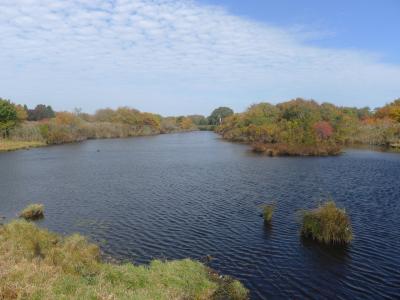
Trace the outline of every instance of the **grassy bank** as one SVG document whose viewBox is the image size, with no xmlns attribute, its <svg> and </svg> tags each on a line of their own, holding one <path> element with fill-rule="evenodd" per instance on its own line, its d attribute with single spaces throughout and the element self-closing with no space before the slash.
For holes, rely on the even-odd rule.
<svg viewBox="0 0 400 300">
<path fill-rule="evenodd" d="M 0 99 L 0 106 L 3 107 L 3 113 L 0 117 L 0 151 L 8 151 L 46 145 L 52 145 L 84 141 L 90 139 L 120 138 L 155 135 L 163 133 L 169 133 L 193 131 L 198 129 L 195 123 L 197 116 L 162 117 L 156 114 L 141 112 L 135 109 L 127 107 L 120 107 L 115 110 L 111 109 L 101 109 L 92 115 L 83 113 L 79 110 L 72 112 L 54 112 L 51 108 L 40 104 L 34 111 L 14 104 L 9 101 Z M 51 110 L 51 114 L 42 115 L 43 112 L 40 108 Z"/>
<path fill-rule="evenodd" d="M 101 262 L 99 248 L 95 245 L 87 242 L 85 238 L 77 234 L 64 238 L 25 221 L 14 221 L 6 225 L 0 227 L 0 299 L 159 299 L 247 299 L 247 291 L 239 282 L 227 277 L 221 277 L 212 272 L 209 268 L 199 262 L 188 259 L 173 261 L 162 261 L 156 260 L 147 266 L 138 266 L 128 263 L 119 265 Z"/>
<path fill-rule="evenodd" d="M 45 142 L 37 141 L 16 141 L 10 140 L 0 139 L 0 152 L 5 151 L 12 151 L 16 150 L 33 148 L 38 147 L 45 146 L 46 144 Z"/>
</svg>

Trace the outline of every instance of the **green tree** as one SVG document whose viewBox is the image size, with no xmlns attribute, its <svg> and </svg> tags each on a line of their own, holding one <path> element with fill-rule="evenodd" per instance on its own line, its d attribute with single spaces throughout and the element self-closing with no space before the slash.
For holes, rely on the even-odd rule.
<svg viewBox="0 0 400 300">
<path fill-rule="evenodd" d="M 258 104 L 254 104 L 249 107 L 246 113 L 246 123 L 251 124 L 258 125 L 262 125 L 276 123 L 280 117 L 280 113 L 279 109 L 275 106 L 271 104 L 267 103 L 260 103 Z"/>
<path fill-rule="evenodd" d="M 207 120 L 204 116 L 200 115 L 190 115 L 187 117 L 191 119 L 193 124 L 197 126 L 202 125 L 208 125 L 208 121 Z"/>
<path fill-rule="evenodd" d="M 17 111 L 15 106 L 8 100 L 7 100 L 0 98 L 0 131 L 3 137 L 3 138 L 8 137 L 9 133 L 9 130 L 15 126 L 17 122 Z"/>
<path fill-rule="evenodd" d="M 31 121 L 39 121 L 45 119 L 53 118 L 55 117 L 55 113 L 52 108 L 51 106 L 47 106 L 43 104 L 39 104 L 32 110 L 28 110 L 28 120 Z"/>
<path fill-rule="evenodd" d="M 223 119 L 230 116 L 234 114 L 234 111 L 228 107 L 220 107 L 216 109 L 215 109 L 208 118 L 208 121 L 210 125 L 219 125 L 222 123 Z"/>
</svg>

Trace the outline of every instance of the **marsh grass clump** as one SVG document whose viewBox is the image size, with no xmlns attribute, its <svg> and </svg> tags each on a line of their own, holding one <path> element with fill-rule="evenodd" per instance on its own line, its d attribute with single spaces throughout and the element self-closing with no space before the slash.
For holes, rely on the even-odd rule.
<svg viewBox="0 0 400 300">
<path fill-rule="evenodd" d="M 220 276 L 200 262 L 189 259 L 170 261 L 153 260 L 149 265 L 134 265 L 130 263 L 119 264 L 107 263 L 102 261 L 99 248 L 86 240 L 83 236 L 76 234 L 67 237 L 63 237 L 44 229 L 37 227 L 34 223 L 23 220 L 17 220 L 0 227 L 0 267 L 1 271 L 0 290 L 0 299 L 139 299 L 144 300 L 157 299 L 161 300 L 178 299 L 217 299 L 223 290 L 225 299 L 233 299 L 242 300 L 247 299 L 248 292 L 241 283 L 233 279 L 225 280 L 226 276 Z"/>
<path fill-rule="evenodd" d="M 30 204 L 20 213 L 19 217 L 28 220 L 36 220 L 44 217 L 44 205 L 40 204 Z"/>
<path fill-rule="evenodd" d="M 347 244 L 353 239 L 350 220 L 344 209 L 337 208 L 334 201 L 328 201 L 317 208 L 303 213 L 303 219 L 301 233 L 304 237 L 313 239 L 326 244 Z"/>
<path fill-rule="evenodd" d="M 271 223 L 273 215 L 275 208 L 275 203 L 271 203 L 273 204 L 266 204 L 262 205 L 263 214 L 264 222 L 269 223 Z"/>
</svg>

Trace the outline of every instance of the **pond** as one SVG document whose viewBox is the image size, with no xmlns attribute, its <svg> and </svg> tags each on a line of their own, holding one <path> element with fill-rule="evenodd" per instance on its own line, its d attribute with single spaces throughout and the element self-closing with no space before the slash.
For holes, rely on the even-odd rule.
<svg viewBox="0 0 400 300">
<path fill-rule="evenodd" d="M 194 132 L 125 139 L 100 140 L 0 154 L 0 215 L 12 218 L 26 205 L 33 202 L 43 203 L 46 208 L 46 217 L 39 225 L 61 233 L 80 232 L 99 244 L 104 253 L 119 260 L 146 263 L 155 258 L 176 259 L 188 257 L 202 259 L 209 254 L 214 258 L 209 265 L 218 271 L 238 278 L 249 288 L 253 299 L 279 299 L 283 298 L 308 299 L 400 298 L 400 154 L 351 149 L 339 157 L 301 158 L 289 157 L 273 158 L 251 154 L 247 146 L 225 142 L 212 132 Z M 344 207 L 351 218 L 355 237 L 351 246 L 329 248 L 301 239 L 299 222 L 302 209 L 314 208 L 320 201 L 333 198 L 339 206 Z M 264 226 L 259 205 L 273 201 L 277 204 L 271 227 Z"/>
</svg>

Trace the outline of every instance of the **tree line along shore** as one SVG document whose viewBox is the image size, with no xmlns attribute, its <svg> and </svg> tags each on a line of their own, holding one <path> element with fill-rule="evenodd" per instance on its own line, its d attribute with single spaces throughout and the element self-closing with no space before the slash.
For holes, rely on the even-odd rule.
<svg viewBox="0 0 400 300">
<path fill-rule="evenodd" d="M 250 106 L 245 112 L 234 114 L 225 118 L 216 130 L 225 139 L 237 142 L 250 143 L 255 152 L 265 153 L 271 156 L 282 155 L 304 155 L 315 156 L 340 154 L 344 146 L 361 144 L 382 146 L 395 148 L 400 146 L 400 98 L 380 108 L 373 110 L 369 108 L 341 107 L 328 103 L 319 104 L 315 101 L 298 98 L 274 105 L 267 103 L 261 103 Z"/>
<path fill-rule="evenodd" d="M 254 152 L 263 153 L 271 156 L 284 155 L 302 155 L 315 156 L 340 154 L 344 146 L 361 144 L 400 148 L 400 98 L 382 107 L 372 110 L 367 107 L 362 108 L 337 106 L 330 103 L 319 103 L 315 101 L 298 98 L 274 105 L 266 102 L 252 105 L 243 113 L 235 113 L 229 107 L 218 107 L 208 117 L 197 115 L 166 117 L 156 114 L 144 112 L 128 107 L 121 107 L 114 110 L 109 108 L 97 110 L 94 114 L 85 113 L 78 109 L 73 112 L 54 112 L 51 106 L 41 104 L 32 109 L 0 98 L 0 151 L 13 150 L 48 145 L 82 141 L 87 139 L 118 138 L 200 130 L 214 130 L 226 140 L 250 144 Z"/>
<path fill-rule="evenodd" d="M 121 138 L 200 130 L 211 130 L 216 124 L 216 118 L 212 114 L 207 118 L 201 115 L 166 117 L 156 114 L 144 112 L 127 107 L 99 109 L 93 114 L 84 113 L 80 109 L 76 109 L 72 112 L 55 112 L 51 106 L 41 104 L 30 110 L 26 105 L 15 104 L 8 100 L 0 98 L 0 151 L 7 151 L 49 145 L 83 141 L 88 139 Z"/>
</svg>

